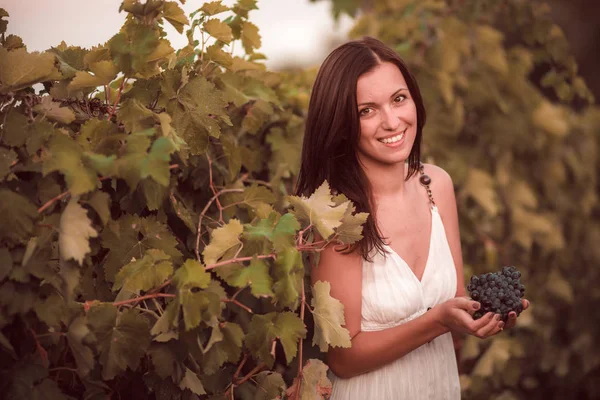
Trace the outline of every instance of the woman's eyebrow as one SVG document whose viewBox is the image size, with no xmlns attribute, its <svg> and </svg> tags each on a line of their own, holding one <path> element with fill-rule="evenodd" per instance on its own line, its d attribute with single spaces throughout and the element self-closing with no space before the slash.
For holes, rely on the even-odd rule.
<svg viewBox="0 0 600 400">
<path fill-rule="evenodd" d="M 408 91 L 408 89 L 404 87 L 401 87 L 401 88 L 394 92 L 390 97 L 391 98 L 393 98 L 403 91 Z M 365 102 L 367 103 L 362 103 L 358 104 L 358 108 L 359 107 L 367 105 L 375 105 L 375 103 L 373 102 Z"/>
</svg>

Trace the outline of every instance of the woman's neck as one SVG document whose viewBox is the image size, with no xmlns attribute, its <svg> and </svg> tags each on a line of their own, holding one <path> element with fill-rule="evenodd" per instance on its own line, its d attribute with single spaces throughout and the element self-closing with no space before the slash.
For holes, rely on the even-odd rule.
<svg viewBox="0 0 600 400">
<path fill-rule="evenodd" d="M 404 196 L 406 188 L 406 183 L 405 179 L 408 167 L 408 165 L 404 163 L 391 164 L 389 165 L 362 162 L 361 165 L 364 172 L 370 184 L 372 195 L 374 199 L 383 198 L 394 197 L 398 198 Z"/>
</svg>

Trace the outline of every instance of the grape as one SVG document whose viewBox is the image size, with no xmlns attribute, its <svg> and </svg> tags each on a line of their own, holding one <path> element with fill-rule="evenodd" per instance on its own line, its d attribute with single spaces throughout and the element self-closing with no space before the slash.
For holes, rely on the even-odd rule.
<svg viewBox="0 0 600 400">
<path fill-rule="evenodd" d="M 471 276 L 467 289 L 472 299 L 480 302 L 481 308 L 473 314 L 473 319 L 479 319 L 490 311 L 501 315 L 501 320 L 506 323 L 509 312 L 514 311 L 518 316 L 523 310 L 521 300 L 525 292 L 525 287 L 520 281 L 521 273 L 513 266 L 504 266 L 501 271 L 493 273 L 485 273 L 478 276 L 476 275 Z"/>
</svg>

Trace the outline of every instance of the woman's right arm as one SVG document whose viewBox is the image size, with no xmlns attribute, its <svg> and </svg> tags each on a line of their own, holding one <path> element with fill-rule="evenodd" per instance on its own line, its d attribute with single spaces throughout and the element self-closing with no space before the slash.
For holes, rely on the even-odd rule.
<svg viewBox="0 0 600 400">
<path fill-rule="evenodd" d="M 483 338 L 496 334 L 500 329 L 497 320 L 493 319 L 494 315 L 490 313 L 478 320 L 473 320 L 471 315 L 477 302 L 464 298 L 454 298 L 433 308 L 421 316 L 401 325 L 380 331 L 368 332 L 361 332 L 362 280 L 362 258 L 355 252 L 346 255 L 335 251 L 332 245 L 322 251 L 318 267 L 311 268 L 311 279 L 313 284 L 318 281 L 328 281 L 331 285 L 331 296 L 337 299 L 344 305 L 345 327 L 349 331 L 352 345 L 350 348 L 330 347 L 328 354 L 328 365 L 336 375 L 342 378 L 350 378 L 376 369 L 401 357 L 441 335 L 452 330 L 468 333 Z"/>
</svg>

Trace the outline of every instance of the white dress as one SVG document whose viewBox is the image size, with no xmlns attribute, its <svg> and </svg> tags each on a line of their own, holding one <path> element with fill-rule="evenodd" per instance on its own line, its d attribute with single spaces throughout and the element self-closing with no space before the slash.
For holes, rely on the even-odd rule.
<svg viewBox="0 0 600 400">
<path fill-rule="evenodd" d="M 432 205 L 431 234 L 428 258 L 421 282 L 417 278 L 404 260 L 387 245 L 387 257 L 379 253 L 374 256 L 373 263 L 363 262 L 362 306 L 361 331 L 378 331 L 400 325 L 425 313 L 428 307 L 432 307 L 454 297 L 457 289 L 456 270 L 447 240 L 443 223 L 436 206 Z M 376 370 L 348 379 L 340 378 L 329 372 L 333 385 L 331 400 L 399 400 L 403 399 L 418 400 L 428 399 L 435 400 L 453 400 L 460 399 L 460 389 L 456 358 L 451 333 L 446 333 L 423 345 L 400 358 Z"/>
</svg>

